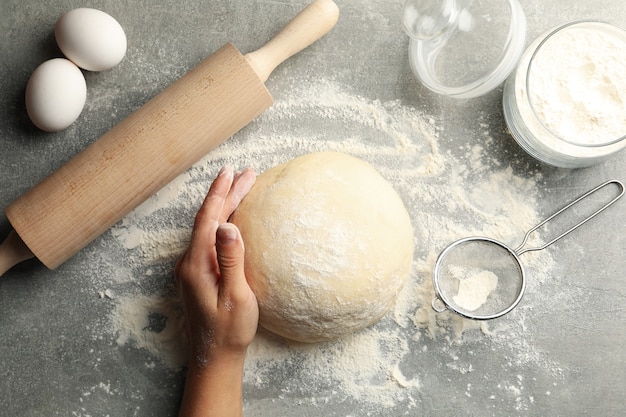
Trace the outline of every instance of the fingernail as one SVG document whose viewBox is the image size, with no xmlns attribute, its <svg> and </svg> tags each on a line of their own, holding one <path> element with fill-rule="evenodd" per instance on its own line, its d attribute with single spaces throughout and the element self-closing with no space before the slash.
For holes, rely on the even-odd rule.
<svg viewBox="0 0 626 417">
<path fill-rule="evenodd" d="M 220 225 L 217 231 L 217 238 L 221 244 L 230 244 L 236 241 L 238 236 L 237 230 L 234 225 L 227 223 L 223 223 L 225 224 Z"/>
<path fill-rule="evenodd" d="M 220 170 L 218 174 L 218 176 L 221 176 L 225 174 L 231 174 L 232 172 L 232 168 L 228 167 L 230 166 L 224 165 Z"/>
</svg>

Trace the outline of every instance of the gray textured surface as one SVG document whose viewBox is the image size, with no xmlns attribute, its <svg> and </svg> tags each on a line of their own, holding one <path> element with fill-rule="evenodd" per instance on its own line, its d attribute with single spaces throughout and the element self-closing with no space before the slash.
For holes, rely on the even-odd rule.
<svg viewBox="0 0 626 417">
<path fill-rule="evenodd" d="M 140 0 L 131 2 L 56 0 L 3 0 L 0 5 L 0 84 L 0 204 L 2 208 L 228 40 L 245 53 L 259 47 L 305 4 L 301 1 L 200 1 Z M 296 360 L 282 366 L 262 384 L 246 384 L 246 413 L 251 416 L 282 415 L 362 416 L 367 415 L 621 416 L 626 414 L 626 351 L 624 273 L 626 269 L 623 202 L 552 251 L 554 280 L 544 282 L 541 300 L 530 295 L 522 329 L 501 345 L 481 333 L 459 343 L 422 337 L 402 364 L 420 377 L 419 387 L 406 387 L 404 396 L 393 396 L 394 405 L 376 406 L 337 392 L 332 381 L 312 386 Z M 0 279 L 0 416 L 170 416 L 176 413 L 183 386 L 183 371 L 170 369 L 133 344 L 118 344 L 108 322 L 114 301 L 97 294 L 113 286 L 118 293 L 167 292 L 173 259 L 151 264 L 151 276 L 144 273 L 147 266 L 132 264 L 123 271 L 135 276 L 121 284 L 115 275 L 128 253 L 107 233 L 56 271 L 49 271 L 35 261 L 18 266 Z M 329 79 L 346 91 L 370 103 L 389 102 L 416 109 L 439 128 L 441 153 L 458 153 L 461 146 L 482 145 L 486 124 L 493 139 L 484 150 L 494 162 L 487 171 L 509 166 L 522 178 L 542 174 L 536 185 L 536 209 L 542 216 L 593 185 L 612 177 L 625 180 L 626 152 L 598 166 L 577 170 L 561 170 L 539 164 L 524 154 L 507 134 L 501 112 L 501 88 L 479 99 L 458 102 L 434 95 L 414 81 L 408 65 L 406 50 L 408 41 L 400 26 L 401 1 L 388 2 L 339 0 L 341 19 L 330 35 L 278 68 L 267 83 L 278 105 L 291 99 L 289 92 L 313 79 Z M 23 91 L 31 71 L 45 59 L 58 55 L 52 32 L 53 23 L 64 11 L 81 6 L 97 7 L 115 16 L 126 30 L 130 46 L 125 60 L 111 72 L 87 75 L 89 99 L 81 118 L 66 131 L 55 134 L 40 133 L 29 122 L 24 109 Z M 558 23 L 585 18 L 603 19 L 626 27 L 626 9 L 621 1 L 557 1 L 521 0 L 528 16 L 529 40 Z M 334 142 L 346 133 L 372 135 L 371 127 L 324 122 L 311 115 L 301 120 L 262 118 L 254 124 L 277 124 L 268 130 L 280 136 L 293 131 L 303 136 L 325 123 L 329 124 L 320 141 Z M 251 126 L 232 138 L 245 149 L 232 163 L 246 164 L 245 148 L 260 128 Z M 173 215 L 143 219 L 190 225 L 193 206 Z M 285 152 L 257 165 L 262 168 L 316 146 L 285 147 Z M 515 345 L 532 352 L 540 359 L 524 360 Z M 4 237 L 11 228 L 5 217 L 0 219 L 0 236 Z M 576 296 L 561 296 L 561 286 L 576 289 Z M 225 158 L 221 155 L 212 168 L 209 179 Z M 517 330 L 519 316 L 512 315 L 510 327 Z M 423 260 L 431 247 L 415 253 Z M 469 363 L 471 372 L 457 371 Z"/>
</svg>

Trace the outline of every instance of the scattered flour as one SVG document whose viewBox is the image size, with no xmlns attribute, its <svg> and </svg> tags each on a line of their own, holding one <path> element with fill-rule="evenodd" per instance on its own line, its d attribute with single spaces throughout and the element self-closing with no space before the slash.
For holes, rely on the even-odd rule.
<svg viewBox="0 0 626 417">
<path fill-rule="evenodd" d="M 276 104 L 234 138 L 217 149 L 116 225 L 108 236 L 122 248 L 127 265 L 120 273 L 133 273 L 137 280 L 162 278 L 165 283 L 158 289 L 127 290 L 128 280 L 110 283 L 115 297 L 108 299 L 114 306 L 110 319 L 110 330 L 119 345 L 133 344 L 161 360 L 164 365 L 176 370 L 184 365 L 183 319 L 175 298 L 163 295 L 163 288 L 172 284 L 171 269 L 188 242 L 193 218 L 219 168 L 226 164 L 239 168 L 250 166 L 259 172 L 299 155 L 320 150 L 342 151 L 370 162 L 396 187 L 413 219 L 416 248 L 411 278 L 399 296 L 394 311 L 374 326 L 335 342 L 307 345 L 287 342 L 261 330 L 249 350 L 245 369 L 244 388 L 246 398 L 272 398 L 282 401 L 306 401 L 311 404 L 343 402 L 363 405 L 375 415 L 401 404 L 404 410 L 418 408 L 422 387 L 446 383 L 445 371 L 467 376 L 480 367 L 479 350 L 485 355 L 500 355 L 511 372 L 519 372 L 520 366 L 533 362 L 540 369 L 554 370 L 549 377 L 559 378 L 558 366 L 547 361 L 534 347 L 525 324 L 526 310 L 520 306 L 505 318 L 490 323 L 471 321 L 448 312 L 436 314 L 429 305 L 434 294 L 431 276 L 436 257 L 447 244 L 461 237 L 477 234 L 508 242 L 518 240 L 525 230 L 536 223 L 535 200 L 538 177 L 524 178 L 514 175 L 512 168 L 492 166 L 487 171 L 483 146 L 475 146 L 457 155 L 439 151 L 440 132 L 436 121 L 397 101 L 383 102 L 353 95 L 331 82 L 321 80 L 307 86 L 300 86 L 286 97 L 276 97 Z M 532 276 L 529 293 L 550 274 L 553 262 L 546 251 L 526 257 L 525 264 Z M 518 401 L 521 409 L 532 405 L 515 384 L 496 386 L 502 381 L 493 381 L 494 398 Z M 447 363 L 439 382 L 428 369 L 416 366 L 423 361 Z M 478 395 L 475 385 L 466 394 Z M 160 327 L 150 321 L 161 318 Z M 476 363 L 470 362 L 472 355 L 476 355 Z M 317 394 L 311 398 L 311 386 Z"/>
<path fill-rule="evenodd" d="M 152 355 L 161 359 L 166 366 L 176 369 L 185 365 L 187 356 L 183 313 L 179 301 L 174 297 L 141 296 L 127 296 L 116 299 L 116 308 L 111 318 L 112 326 L 117 333 L 116 344 L 123 346 L 131 341 L 139 348 L 147 349 Z"/>
</svg>

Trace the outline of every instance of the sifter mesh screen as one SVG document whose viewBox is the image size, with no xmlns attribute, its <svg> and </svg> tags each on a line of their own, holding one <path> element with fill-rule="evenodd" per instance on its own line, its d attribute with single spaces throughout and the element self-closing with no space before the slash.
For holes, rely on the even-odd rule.
<svg viewBox="0 0 626 417">
<path fill-rule="evenodd" d="M 438 258 L 433 277 L 435 289 L 440 300 L 450 309 L 464 316 L 475 319 L 488 319 L 497 317 L 505 314 L 515 307 L 522 297 L 525 286 L 525 274 L 522 266 L 515 252 L 500 242 L 487 238 L 478 238 L 474 237 L 460 240 L 454 243 L 444 250 Z"/>
</svg>

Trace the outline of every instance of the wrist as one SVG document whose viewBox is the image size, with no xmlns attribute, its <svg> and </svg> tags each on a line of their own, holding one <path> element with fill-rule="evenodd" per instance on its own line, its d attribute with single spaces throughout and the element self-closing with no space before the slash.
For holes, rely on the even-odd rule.
<svg viewBox="0 0 626 417">
<path fill-rule="evenodd" d="M 239 369 L 243 370 L 247 349 L 237 349 L 209 348 L 205 348 L 198 349 L 191 348 L 188 366 L 189 371 L 193 371 L 199 373 L 203 373 L 207 371 L 218 371 L 221 369 L 233 370 L 234 369 Z"/>
<path fill-rule="evenodd" d="M 242 392 L 242 383 L 245 358 L 245 352 L 213 352 L 209 355 L 200 358 L 192 354 L 187 371 L 184 396 L 179 417 L 204 417 L 208 415 L 227 417 L 240 417 L 243 403 Z"/>
</svg>

